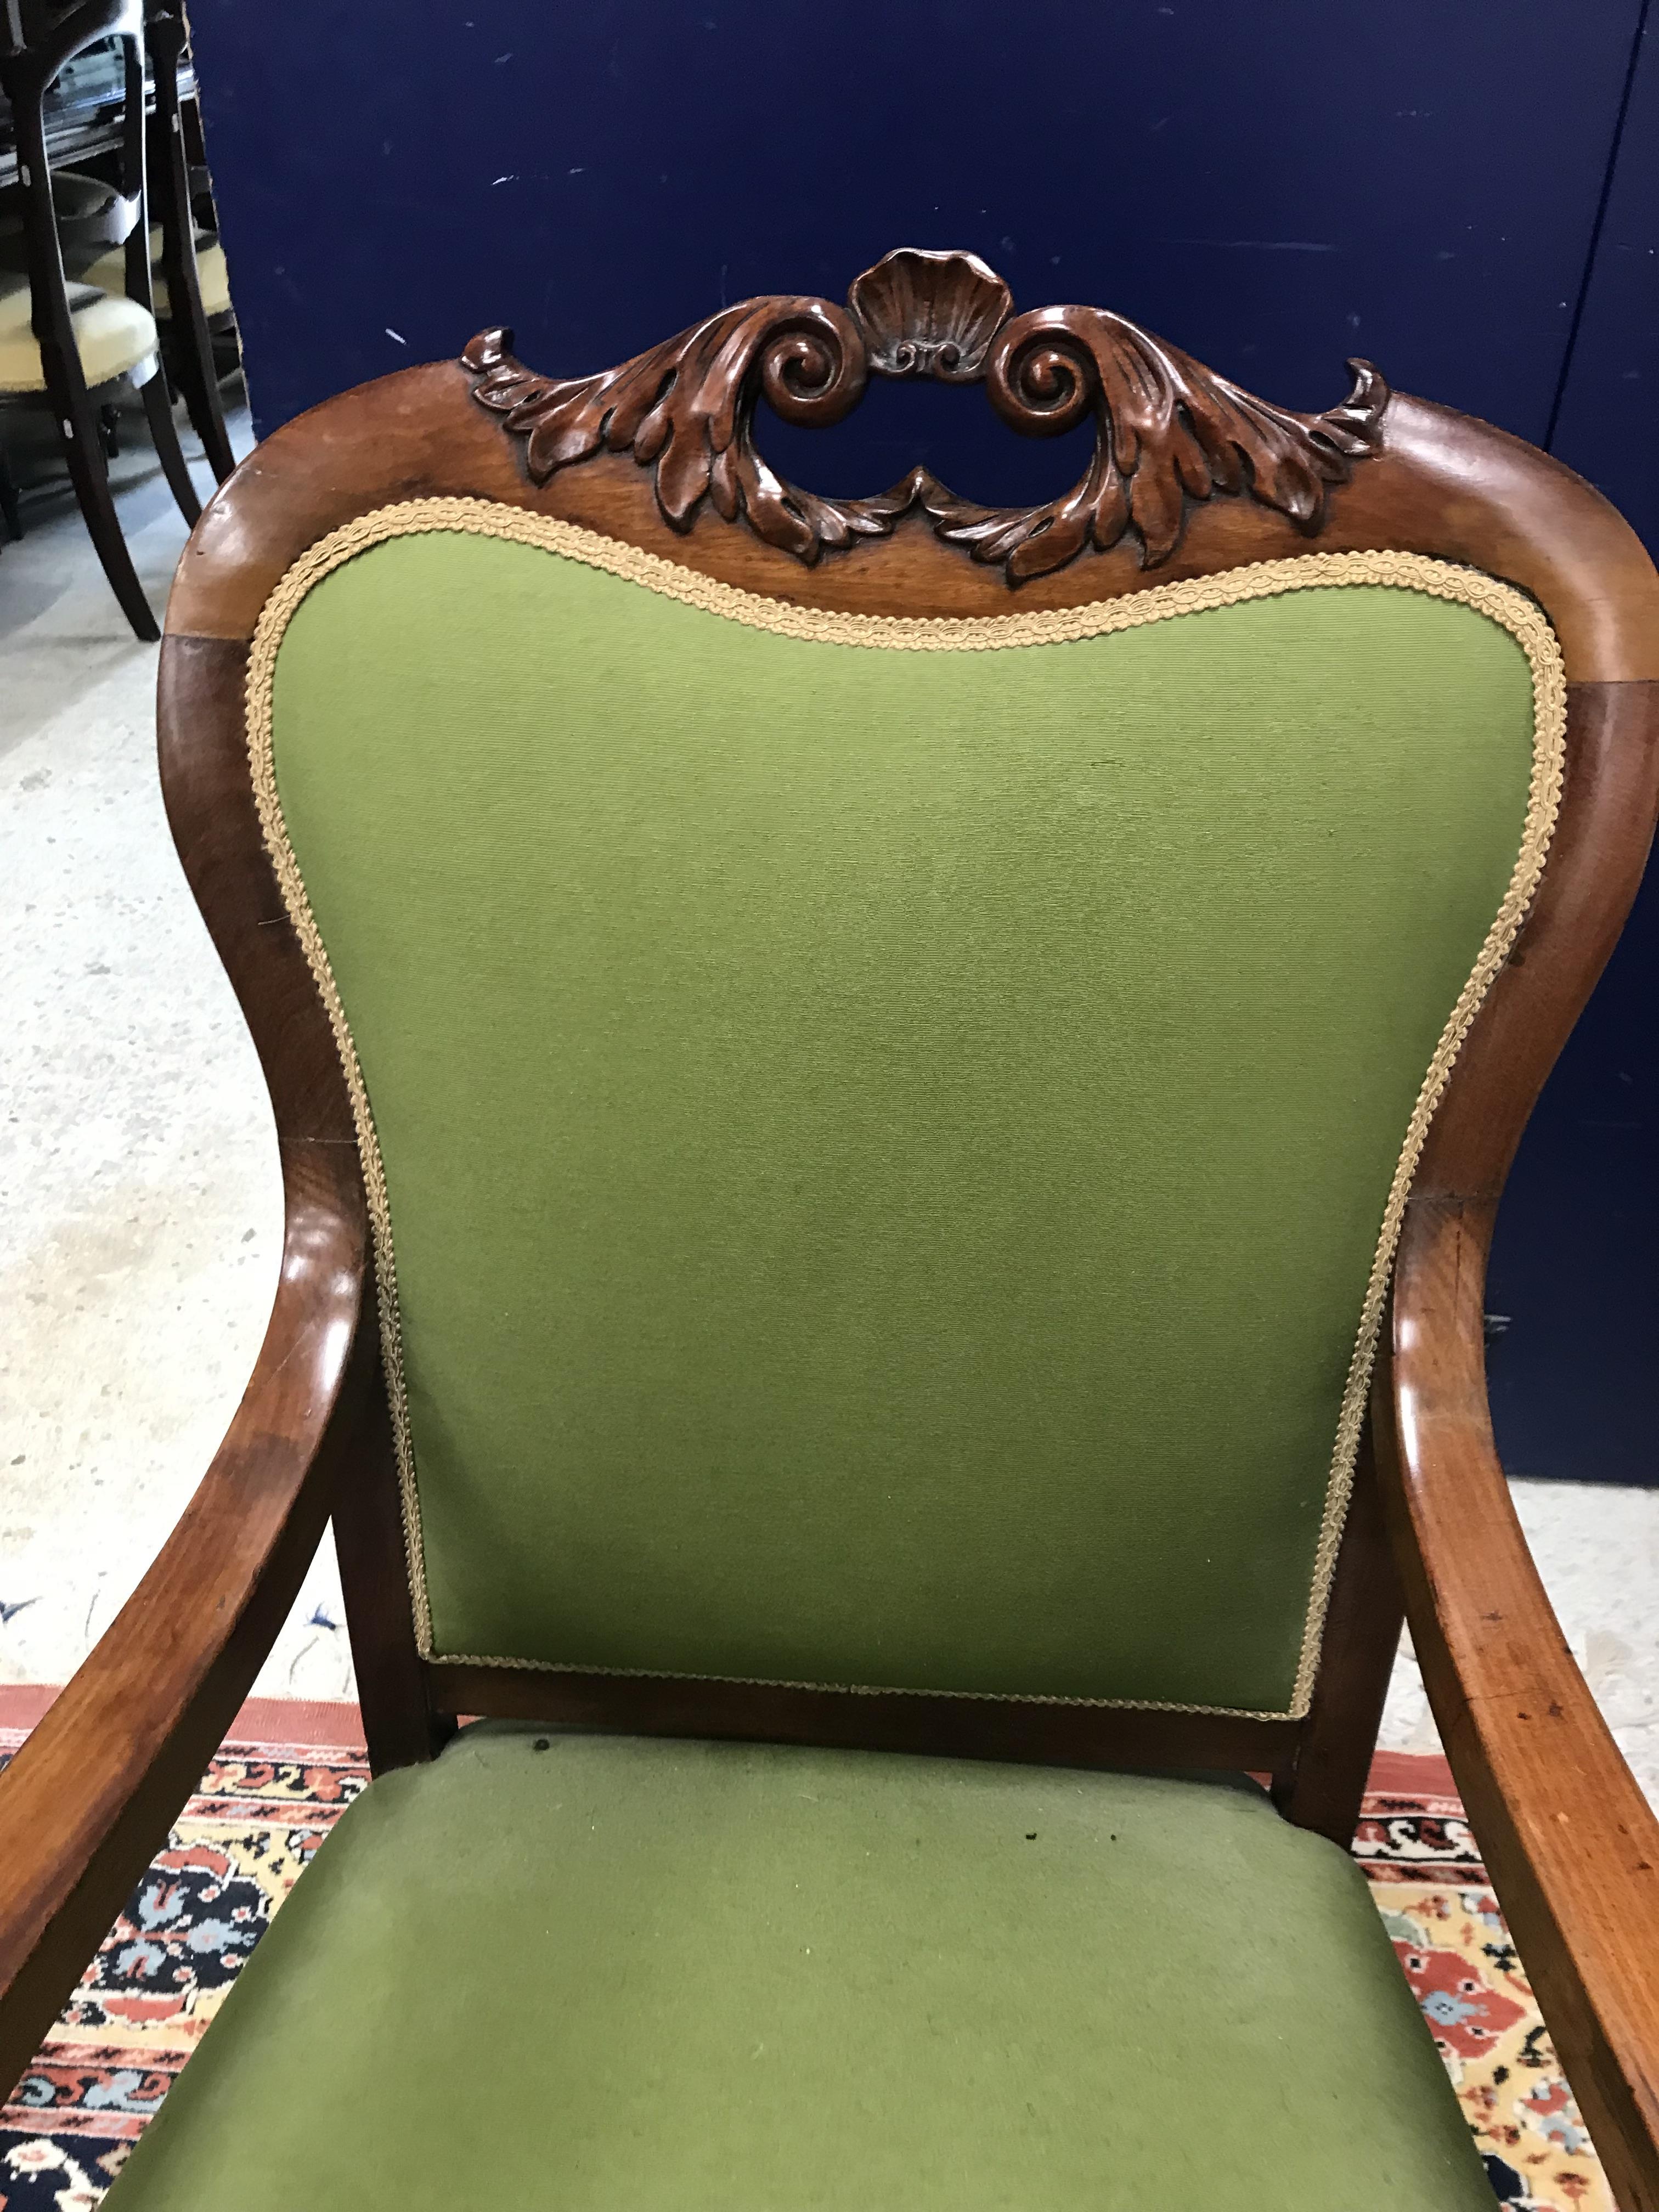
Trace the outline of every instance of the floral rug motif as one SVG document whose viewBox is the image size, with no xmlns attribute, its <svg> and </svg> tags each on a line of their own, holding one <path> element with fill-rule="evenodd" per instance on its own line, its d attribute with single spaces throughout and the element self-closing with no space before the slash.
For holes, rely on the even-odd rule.
<svg viewBox="0 0 1659 2212">
<path fill-rule="evenodd" d="M 215 2013 L 260 1934 L 342 1811 L 368 1784 L 361 1751 L 300 1744 L 230 1742 L 221 1752 L 35 2060 L 0 2113 L 0 2212 L 92 2212 Z M 1544 2028 L 1455 1797 L 1382 1791 L 1367 1797 L 1355 1850 L 1463 2106 L 1504 2212 L 1615 2212 L 1611 2197 Z M 0 1728 L 0 1765 L 19 1747 L 24 1731 Z"/>
<path fill-rule="evenodd" d="M 360 1751 L 312 1746 L 227 1742 L 29 2069 L 0 2113 L 0 2212 L 92 2212 L 215 2013 L 264 1927 L 345 1806 L 368 1784 L 368 1768 Z M 0 1765 L 19 1747 L 24 1731 L 0 1729 Z"/>
<path fill-rule="evenodd" d="M 1456 1796 L 1378 1793 L 1368 1796 L 1354 1847 L 1407 1975 L 1458 2094 L 1496 2195 L 1507 2212 L 1616 2212 L 1610 2191 L 1554 2052 Z"/>
</svg>

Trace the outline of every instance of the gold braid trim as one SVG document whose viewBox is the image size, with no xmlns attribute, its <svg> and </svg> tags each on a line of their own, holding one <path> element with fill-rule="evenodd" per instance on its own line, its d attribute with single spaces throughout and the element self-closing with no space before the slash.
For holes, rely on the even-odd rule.
<svg viewBox="0 0 1659 2212">
<path fill-rule="evenodd" d="M 1079 607 L 971 618 L 885 617 L 803 609 L 707 578 L 672 562 L 556 519 L 480 499 L 427 498 L 375 509 L 328 533 L 284 572 L 264 607 L 252 643 L 245 689 L 249 754 L 258 817 L 286 903 L 327 1011 L 351 1098 L 372 1224 L 380 1333 L 397 1444 L 410 1590 L 421 1656 L 462 1663 L 667 1680 L 722 1680 L 768 1686 L 963 1696 L 1008 1702 L 1165 1711 L 1244 1718 L 1303 1719 L 1310 1707 L 1389 1280 L 1408 1195 L 1431 1122 L 1486 995 L 1509 957 L 1540 881 L 1559 811 L 1565 750 L 1566 683 L 1560 647 L 1543 611 L 1521 592 L 1479 571 L 1398 550 L 1322 553 L 1253 564 Z M 1443 1033 L 1415 1103 L 1384 1212 L 1342 1401 L 1293 1696 L 1284 1713 L 1134 1699 L 901 1690 L 891 1685 L 818 1685 L 434 1653 L 406 1390 L 391 1218 L 384 1169 L 356 1047 L 283 817 L 274 767 L 272 707 L 276 661 L 287 625 L 313 586 L 360 553 L 398 537 L 452 531 L 499 538 L 561 555 L 726 620 L 794 639 L 866 648 L 927 651 L 990 650 L 1072 641 L 1308 588 L 1352 586 L 1399 587 L 1463 605 L 1499 623 L 1523 650 L 1532 674 L 1534 723 L 1533 766 L 1522 837 L 1514 871 L 1495 920 Z"/>
</svg>

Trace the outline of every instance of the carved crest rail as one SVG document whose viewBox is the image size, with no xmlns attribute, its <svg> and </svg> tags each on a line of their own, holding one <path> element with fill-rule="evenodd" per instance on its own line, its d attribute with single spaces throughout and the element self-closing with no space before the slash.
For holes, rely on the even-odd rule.
<svg viewBox="0 0 1659 2212">
<path fill-rule="evenodd" d="M 1002 569 L 1011 585 L 1064 567 L 1091 545 L 1103 551 L 1128 537 L 1149 568 L 1167 560 L 1181 541 L 1188 503 L 1219 495 L 1252 498 L 1281 513 L 1311 537 L 1323 521 L 1328 492 L 1380 446 L 1389 387 L 1371 363 L 1353 359 L 1349 398 L 1322 415 L 1305 416 L 1261 400 L 1127 320 L 1099 308 L 1055 306 L 1016 315 L 1007 284 L 974 254 L 899 248 L 853 282 L 845 309 L 816 296 L 774 295 L 739 302 L 617 368 L 574 380 L 544 377 L 514 359 L 510 329 L 482 331 L 460 358 L 477 379 L 472 396 L 526 441 L 526 467 L 537 483 L 605 450 L 652 468 L 658 506 L 674 529 L 689 531 L 702 506 L 807 562 L 864 538 L 884 536 L 913 508 L 927 514 L 938 537 Z M 1055 435 L 1093 416 L 1096 447 L 1085 475 L 1060 498 L 1030 507 L 990 509 L 963 501 L 920 465 L 884 494 L 854 500 L 830 499 L 788 483 L 770 468 L 754 443 L 754 414 L 762 394 L 787 422 L 828 427 L 855 407 L 871 375 L 984 383 L 998 414 L 1024 435 Z"/>
</svg>

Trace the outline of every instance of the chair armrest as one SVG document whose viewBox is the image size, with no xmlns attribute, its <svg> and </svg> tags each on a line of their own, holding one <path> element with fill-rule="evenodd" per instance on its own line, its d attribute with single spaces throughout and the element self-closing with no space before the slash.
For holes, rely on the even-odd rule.
<svg viewBox="0 0 1659 2212">
<path fill-rule="evenodd" d="M 1395 1281 L 1391 1390 L 1378 1391 L 1380 1472 L 1416 1650 L 1443 1744 L 1528 1974 L 1623 2212 L 1659 2212 L 1659 1824 L 1620 1755 L 1572 1657 L 1530 1555 L 1494 1448 L 1486 1386 L 1482 1308 L 1492 1209 L 1470 1200 L 1422 1198 L 1410 1204 Z"/>
<path fill-rule="evenodd" d="M 185 1513 L 131 1599 L 0 1778 L 0 2095 L 19 2077 L 221 1742 L 289 1608 L 326 1522 L 337 1477 L 371 1419 L 378 1368 L 372 1301 L 365 1313 L 365 1229 L 354 1165 L 336 1146 L 285 1147 L 286 1228 L 280 1283 L 256 1368 L 225 1439 Z"/>
</svg>

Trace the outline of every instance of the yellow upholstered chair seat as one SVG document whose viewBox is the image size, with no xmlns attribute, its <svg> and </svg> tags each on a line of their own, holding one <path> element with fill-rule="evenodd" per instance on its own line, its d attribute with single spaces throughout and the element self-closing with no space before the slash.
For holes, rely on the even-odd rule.
<svg viewBox="0 0 1659 2212">
<path fill-rule="evenodd" d="M 210 233 L 197 233 L 196 246 L 198 277 L 204 314 L 210 319 L 229 310 L 230 301 L 224 252 L 217 239 Z M 82 281 L 110 294 L 124 293 L 125 283 L 125 250 L 123 245 L 111 248 L 82 272 Z M 155 314 L 161 319 L 168 319 L 172 312 L 167 283 L 159 268 L 162 241 L 162 232 L 158 226 L 149 232 Z"/>
<path fill-rule="evenodd" d="M 67 289 L 75 335 L 86 383 L 94 387 L 131 370 L 155 354 L 158 343 L 155 322 L 149 313 L 124 295 L 112 296 L 82 283 L 70 283 Z M 32 329 L 30 290 L 26 281 L 9 281 L 0 291 L 0 392 L 16 393 L 44 392 L 46 385 L 39 344 Z"/>
</svg>

